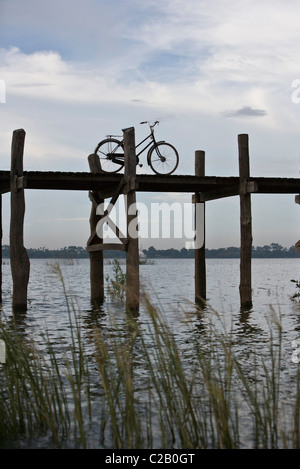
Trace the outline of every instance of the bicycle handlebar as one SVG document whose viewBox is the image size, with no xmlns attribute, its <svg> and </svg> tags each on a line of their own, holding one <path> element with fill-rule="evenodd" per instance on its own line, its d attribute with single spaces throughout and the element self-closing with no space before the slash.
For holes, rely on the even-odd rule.
<svg viewBox="0 0 300 469">
<path fill-rule="evenodd" d="M 155 121 L 153 125 L 152 124 L 151 126 L 149 121 L 143 121 L 139 123 L 142 124 L 148 124 L 150 128 L 152 128 L 157 124 L 159 124 L 159 121 Z"/>
</svg>

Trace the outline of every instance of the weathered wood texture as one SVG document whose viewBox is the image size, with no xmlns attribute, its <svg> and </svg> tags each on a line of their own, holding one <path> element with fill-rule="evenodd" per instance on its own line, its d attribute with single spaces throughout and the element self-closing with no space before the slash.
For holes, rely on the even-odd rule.
<svg viewBox="0 0 300 469">
<path fill-rule="evenodd" d="M 241 254 L 240 267 L 240 289 L 241 305 L 252 306 L 251 265 L 252 231 L 251 206 L 251 193 L 276 194 L 297 194 L 296 203 L 300 202 L 300 178 L 270 178 L 250 177 L 249 162 L 248 135 L 238 135 L 239 153 L 239 177 L 227 177 L 205 176 L 204 169 L 204 152 L 200 152 L 196 160 L 195 176 L 187 175 L 178 175 L 164 176 L 143 174 L 136 176 L 136 164 L 134 128 L 124 129 L 125 151 L 125 174 L 111 174 L 102 172 L 99 158 L 94 154 L 89 156 L 90 172 L 23 171 L 23 157 L 25 134 L 24 130 L 16 130 L 13 134 L 11 162 L 11 171 L 0 171 L 0 195 L 11 191 L 11 224 L 10 228 L 11 250 L 11 267 L 13 279 L 13 305 L 15 310 L 27 308 L 27 291 L 30 266 L 24 243 L 23 236 L 25 206 L 24 189 L 69 190 L 90 191 L 90 197 L 93 205 L 91 210 L 90 221 L 91 236 L 88 242 L 88 249 L 91 261 L 91 299 L 104 300 L 103 265 L 103 249 L 121 249 L 127 251 L 127 307 L 131 310 L 137 310 L 139 303 L 139 272 L 138 239 L 136 230 L 131 228 L 137 225 L 136 203 L 136 191 L 149 192 L 169 192 L 194 193 L 196 203 L 203 203 L 210 200 L 240 195 L 240 205 Z M 125 237 L 109 218 L 105 220 L 120 239 L 120 245 L 104 244 L 100 232 L 95 233 L 100 217 L 96 214 L 97 204 L 103 203 L 105 198 L 112 197 L 111 203 L 115 203 L 121 193 L 126 194 L 127 204 L 127 233 Z M 196 298 L 206 298 L 205 265 L 205 241 L 202 250 L 197 248 L 195 267 Z M 296 251 L 300 250 L 300 240 L 296 245 Z"/>
<path fill-rule="evenodd" d="M 170 176 L 163 176 L 148 174 L 140 174 L 136 176 L 136 182 L 135 186 L 137 192 L 160 192 L 201 193 L 201 201 L 210 200 L 231 196 L 239 195 L 239 176 L 228 176 L 224 177 L 214 176 L 207 176 L 199 177 L 191 175 L 183 175 L 173 174 Z M 24 171 L 24 178 L 23 183 L 25 188 L 30 189 L 61 190 L 96 191 L 101 191 L 107 197 L 111 197 L 123 176 L 122 174 L 82 172 L 28 171 Z M 300 178 L 254 177 L 250 177 L 248 181 L 256 184 L 256 188 L 255 192 L 267 194 L 300 194 Z M 10 191 L 10 171 L 0 171 L 0 193 L 5 193 Z"/>
<path fill-rule="evenodd" d="M 252 225 L 251 202 L 251 194 L 247 190 L 247 185 L 250 173 L 248 134 L 240 134 L 238 137 L 239 157 L 240 191 L 240 226 L 241 240 L 240 263 L 240 284 L 239 288 L 240 292 L 240 299 L 241 307 L 246 308 L 250 308 L 252 305 L 252 281 L 251 262 L 252 240 Z"/>
<path fill-rule="evenodd" d="M 138 220 L 137 215 L 135 183 L 136 175 L 136 163 L 135 140 L 135 132 L 133 127 L 128 129 L 124 130 L 124 147 L 125 169 L 124 175 L 127 186 L 126 191 L 126 204 L 127 226 L 127 242 L 126 265 L 126 310 L 132 314 L 137 314 L 139 310 L 140 292 L 139 267 L 139 243 L 137 229 Z"/>
<path fill-rule="evenodd" d="M 25 135 L 25 131 L 22 129 L 13 131 L 11 155 L 10 190 L 11 190 L 11 210 L 10 233 L 10 260 L 13 283 L 13 297 L 12 302 L 14 311 L 27 311 L 27 295 L 30 267 L 28 255 L 24 245 L 24 223 L 25 205 L 24 188 L 19 188 L 18 179 L 23 177 L 23 158 Z"/>
<path fill-rule="evenodd" d="M 94 304 L 103 303 L 104 299 L 104 274 L 103 255 L 103 251 L 99 249 L 99 245 L 102 245 L 103 239 L 97 235 L 96 230 L 97 224 L 101 217 L 96 213 L 97 205 L 104 202 L 104 200 L 99 192 L 91 193 L 92 204 L 89 222 L 90 222 L 90 226 L 91 238 L 93 238 L 89 247 L 91 248 L 96 245 L 97 248 L 93 249 L 88 249 L 90 261 L 90 279 L 91 301 Z M 101 173 L 102 171 L 99 157 L 95 154 L 91 154 L 88 158 L 89 166 L 92 173 Z"/>
<path fill-rule="evenodd" d="M 3 236 L 2 221 L 2 196 L 0 193 L 0 303 L 2 303 L 2 240 Z"/>
<path fill-rule="evenodd" d="M 196 304 L 202 306 L 206 299 L 206 268 L 205 247 L 205 202 L 201 202 L 201 194 L 196 192 L 194 196 L 195 210 L 195 223 L 196 237 L 199 243 L 199 238 L 203 239 L 203 243 L 201 247 L 195 249 L 195 300 Z M 195 176 L 205 176 L 205 151 L 195 151 Z M 197 218 L 200 213 L 197 209 L 197 204 L 201 203 L 203 206 L 203 210 L 201 212 L 203 215 L 202 221 Z M 200 222 L 202 225 L 201 227 Z M 196 245 L 197 248 L 197 242 Z"/>
<path fill-rule="evenodd" d="M 300 252 L 300 239 L 295 245 L 295 252 Z M 300 204 L 300 194 L 299 194 L 295 196 L 295 202 L 296 204 Z"/>
</svg>

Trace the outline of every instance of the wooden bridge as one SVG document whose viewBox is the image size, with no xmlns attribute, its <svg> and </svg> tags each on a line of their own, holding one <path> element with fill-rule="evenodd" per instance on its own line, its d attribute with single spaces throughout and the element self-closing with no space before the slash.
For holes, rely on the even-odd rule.
<svg viewBox="0 0 300 469">
<path fill-rule="evenodd" d="M 72 190 L 89 192 L 92 205 L 90 220 L 91 235 L 87 244 L 90 260 L 91 301 L 104 301 L 103 262 L 103 250 L 112 246 L 104 243 L 95 228 L 101 217 L 96 212 L 97 206 L 109 197 L 113 206 L 121 193 L 127 195 L 127 206 L 136 203 L 136 192 L 176 192 L 193 194 L 193 204 L 204 204 L 208 201 L 233 196 L 240 196 L 240 222 L 241 244 L 240 267 L 240 291 L 241 307 L 248 308 L 252 306 L 251 268 L 252 231 L 251 193 L 274 194 L 296 194 L 296 202 L 299 203 L 300 185 L 300 178 L 250 177 L 249 165 L 248 134 L 238 135 L 239 177 L 205 176 L 205 151 L 195 151 L 195 175 L 173 175 L 169 176 L 149 175 L 136 175 L 135 136 L 134 128 L 124 129 L 124 146 L 125 166 L 124 175 L 103 173 L 98 156 L 93 154 L 88 157 L 90 172 L 23 171 L 23 158 L 25 135 L 25 130 L 15 130 L 12 136 L 11 171 L 0 171 L 0 194 L 11 192 L 10 254 L 13 283 L 13 311 L 27 309 L 27 289 L 30 269 L 28 256 L 23 241 L 23 231 L 25 208 L 24 190 Z M 118 248 L 126 251 L 126 273 L 127 277 L 126 296 L 126 308 L 131 311 L 138 311 L 139 303 L 139 252 L 138 239 L 129 237 L 128 228 L 126 236 L 122 238 Z M 199 305 L 206 301 L 205 236 L 203 244 L 195 250 L 195 300 Z M 131 215 L 127 213 L 127 228 L 138 213 Z M 118 236 L 120 231 L 110 220 L 113 229 Z M 202 226 L 197 228 L 205 233 L 205 218 Z M 300 250 L 299 241 L 294 249 Z"/>
<path fill-rule="evenodd" d="M 196 176 L 188 175 L 175 175 L 167 176 L 142 174 L 144 175 L 136 175 L 136 186 L 135 190 L 138 192 L 158 192 L 201 193 L 200 200 L 202 202 L 226 197 L 239 195 L 239 177 Z M 114 191 L 114 188 L 118 186 L 123 176 L 122 174 L 78 172 L 24 171 L 22 177 L 18 179 L 18 189 L 61 190 L 90 191 L 101 191 L 108 194 L 108 198 Z M 249 177 L 247 181 L 247 191 L 251 192 L 269 194 L 297 194 L 300 192 L 299 188 L 300 178 L 255 177 Z M 10 171 L 0 171 L 0 194 L 10 192 Z"/>
</svg>

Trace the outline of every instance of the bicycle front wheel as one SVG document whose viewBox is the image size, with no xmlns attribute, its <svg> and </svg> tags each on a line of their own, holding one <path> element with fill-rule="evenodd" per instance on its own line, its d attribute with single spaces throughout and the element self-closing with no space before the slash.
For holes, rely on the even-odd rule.
<svg viewBox="0 0 300 469">
<path fill-rule="evenodd" d="M 124 164 L 124 152 L 123 143 L 117 139 L 109 138 L 100 142 L 96 148 L 95 152 L 99 157 L 102 170 L 109 173 L 115 173 L 119 171 L 123 168 Z"/>
<path fill-rule="evenodd" d="M 165 175 L 169 175 L 173 173 L 176 169 L 178 165 L 179 161 L 179 156 L 177 151 L 175 147 L 168 143 L 161 142 L 156 145 L 150 150 L 149 157 L 149 164 L 151 168 L 156 174 Z"/>
</svg>

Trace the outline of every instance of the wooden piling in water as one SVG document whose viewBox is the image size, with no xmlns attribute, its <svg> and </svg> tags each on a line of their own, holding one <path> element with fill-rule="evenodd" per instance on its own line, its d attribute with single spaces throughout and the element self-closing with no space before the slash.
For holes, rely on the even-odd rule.
<svg viewBox="0 0 300 469">
<path fill-rule="evenodd" d="M 193 199 L 195 207 L 195 303 L 202 307 L 206 299 L 206 269 L 205 246 L 205 202 L 200 202 L 200 193 L 195 193 Z M 205 152 L 200 150 L 195 152 L 195 176 L 205 176 Z M 201 203 L 201 206 L 197 205 Z"/>
<path fill-rule="evenodd" d="M 296 241 L 295 248 L 295 252 L 300 252 L 300 241 L 299 239 L 297 243 Z M 297 194 L 295 197 L 295 202 L 296 204 L 300 204 L 300 194 Z"/>
<path fill-rule="evenodd" d="M 89 251 L 90 267 L 90 279 L 91 299 L 91 303 L 96 306 L 103 303 L 104 299 L 104 275 L 103 254 L 103 250 L 99 250 L 95 251 Z M 97 206 L 98 205 L 105 202 L 100 192 L 91 192 L 90 196 L 92 204 L 89 222 L 90 222 L 90 228 L 91 238 L 95 239 L 94 243 L 103 243 L 103 238 L 99 237 L 96 231 L 97 224 L 100 218 L 100 216 L 96 214 Z M 92 173 L 101 173 L 102 171 L 99 156 L 95 154 L 91 154 L 88 158 L 89 167 Z"/>
<path fill-rule="evenodd" d="M 2 221 L 2 194 L 0 194 L 0 303 L 2 303 L 2 240 L 3 236 Z"/>
<path fill-rule="evenodd" d="M 21 129 L 13 132 L 11 155 L 10 188 L 11 194 L 11 210 L 10 233 L 10 260 L 13 284 L 13 295 L 12 304 L 14 312 L 27 310 L 27 291 L 29 279 L 30 264 L 27 252 L 24 246 L 24 226 L 25 204 L 23 166 L 23 159 L 25 135 L 25 131 Z"/>
<path fill-rule="evenodd" d="M 240 234 L 241 238 L 240 261 L 240 284 L 239 288 L 240 294 L 240 301 L 241 307 L 247 309 L 252 307 L 252 280 L 251 276 L 252 238 L 252 225 L 251 202 L 251 194 L 248 190 L 247 186 L 250 175 L 249 150 L 248 134 L 238 134 L 239 160 L 239 173 L 240 181 L 239 186 L 240 208 Z"/>
<path fill-rule="evenodd" d="M 29 171 L 23 172 L 23 160 L 25 133 L 23 129 L 13 131 L 11 155 L 11 171 L 0 171 L 0 252 L 2 241 L 2 219 L 1 194 L 11 191 L 10 254 L 10 261 L 13 283 L 13 311 L 27 310 L 27 291 L 30 267 L 29 259 L 24 244 L 24 226 L 25 204 L 24 188 L 30 189 L 90 191 L 89 195 L 93 205 L 90 218 L 91 235 L 87 247 L 91 262 L 91 299 L 104 301 L 103 260 L 103 249 L 115 249 L 126 251 L 126 268 L 127 272 L 126 303 L 128 311 L 137 312 L 139 308 L 139 243 L 137 229 L 136 191 L 167 192 L 184 192 L 195 193 L 194 198 L 195 207 L 200 206 L 195 212 L 197 217 L 195 225 L 196 230 L 195 263 L 195 297 L 197 303 L 206 299 L 205 232 L 205 201 L 240 195 L 240 223 L 241 243 L 240 266 L 240 300 L 242 308 L 252 308 L 252 284 L 251 273 L 252 237 L 251 193 L 296 194 L 296 203 L 300 203 L 300 178 L 282 178 L 252 177 L 250 181 L 248 134 L 238 135 L 239 177 L 227 177 L 205 176 L 205 153 L 200 151 L 195 154 L 195 176 L 185 175 L 174 176 L 162 175 L 136 175 L 135 131 L 133 127 L 124 131 L 125 174 L 103 174 L 101 167 L 99 157 L 93 154 L 89 156 L 90 172 L 83 173 L 46 171 L 46 172 Z M 127 235 L 123 235 L 120 230 L 109 217 L 111 209 L 107 209 L 103 215 L 98 215 L 97 208 L 108 197 L 112 197 L 109 205 L 113 208 L 120 194 L 125 194 L 127 226 Z M 119 239 L 120 243 L 103 243 L 101 228 L 106 222 Z M 2 274 L 0 265 L 0 300 L 1 302 Z M 300 240 L 294 249 L 300 252 Z M 199 218 L 203 221 L 199 225 Z"/>
<path fill-rule="evenodd" d="M 132 314 L 137 314 L 139 310 L 140 295 L 139 264 L 139 244 L 137 227 L 138 223 L 136 201 L 136 162 L 135 139 L 135 131 L 133 127 L 124 130 L 124 148 L 125 168 L 124 173 L 125 183 L 126 205 L 127 242 L 126 263 L 126 310 Z"/>
</svg>

